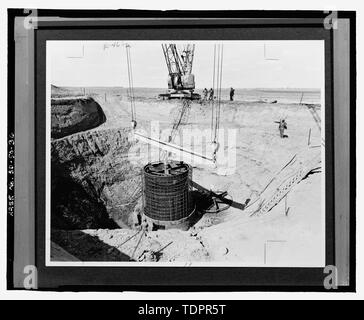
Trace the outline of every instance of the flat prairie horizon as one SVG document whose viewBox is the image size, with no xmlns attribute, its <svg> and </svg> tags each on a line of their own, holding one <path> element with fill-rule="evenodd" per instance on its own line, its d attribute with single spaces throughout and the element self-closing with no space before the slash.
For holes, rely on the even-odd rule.
<svg viewBox="0 0 364 320">
<path fill-rule="evenodd" d="M 234 87 L 234 89 L 239 90 L 260 90 L 273 91 L 277 90 L 282 91 L 321 91 L 321 88 L 310 88 L 302 87 L 304 88 L 294 87 Z M 56 87 L 63 88 L 111 88 L 115 89 L 120 88 L 127 88 L 127 86 L 97 86 L 87 85 L 83 86 L 65 85 L 53 84 L 51 85 Z M 157 89 L 161 90 L 165 90 L 168 88 L 164 87 L 157 87 L 139 86 L 135 86 L 134 89 L 151 89 L 155 90 Z M 193 90 L 202 90 L 206 87 L 197 87 Z M 222 87 L 222 90 L 230 89 L 232 87 Z M 206 86 L 207 89 L 210 86 Z"/>
<path fill-rule="evenodd" d="M 274 102 L 284 104 L 310 104 L 321 105 L 321 89 L 307 88 L 235 88 L 234 101 L 237 102 Z M 90 95 L 102 93 L 104 95 L 116 95 L 127 98 L 129 95 L 127 87 L 97 87 L 91 86 L 87 87 L 63 86 L 52 85 L 52 94 L 68 94 L 63 90 L 76 92 L 80 95 Z M 135 87 L 133 88 L 135 99 L 149 100 L 150 101 L 157 100 L 159 94 L 168 92 L 167 88 Z M 230 88 L 221 88 L 221 95 L 222 101 L 226 101 L 230 99 Z M 193 91 L 199 93 L 203 98 L 203 89 L 198 88 Z"/>
</svg>

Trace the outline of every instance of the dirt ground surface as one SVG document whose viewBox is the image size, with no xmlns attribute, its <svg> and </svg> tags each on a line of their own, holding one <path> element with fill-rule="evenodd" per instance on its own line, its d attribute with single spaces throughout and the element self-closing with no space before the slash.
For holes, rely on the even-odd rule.
<svg viewBox="0 0 364 320">
<path fill-rule="evenodd" d="M 187 231 L 175 230 L 142 231 L 123 218 L 124 223 L 113 229 L 52 229 L 52 240 L 74 257 L 82 261 L 113 261 L 168 262 L 183 265 L 209 264 L 214 265 L 269 266 L 306 267 L 323 266 L 325 262 L 325 226 L 323 192 L 324 172 L 319 172 L 310 175 L 293 188 L 285 199 L 263 216 L 251 216 L 252 212 L 249 208 L 244 209 L 244 204 L 258 195 L 273 177 L 294 155 L 307 148 L 309 138 L 311 145 L 321 146 L 321 133 L 306 105 L 283 102 L 271 103 L 259 100 L 253 101 L 227 101 L 227 96 L 221 106 L 220 130 L 236 130 L 236 140 L 233 145 L 236 156 L 236 168 L 226 174 L 218 168 L 194 165 L 193 172 L 193 181 L 207 189 L 227 191 L 234 201 L 229 209 L 216 214 L 201 214 L 197 223 Z M 89 88 L 87 93 L 101 106 L 107 120 L 103 124 L 84 133 L 90 136 L 103 134 L 110 135 L 129 129 L 131 120 L 130 102 L 119 88 Z M 151 121 L 159 121 L 160 129 L 169 132 L 182 104 L 179 100 L 163 101 L 147 95 L 140 94 L 135 101 L 138 129 L 150 134 Z M 180 126 L 181 130 L 211 129 L 211 105 L 192 102 L 187 123 Z M 140 181 L 133 176 L 126 179 L 125 175 L 109 183 L 109 202 L 108 213 L 116 208 L 115 198 L 127 202 L 130 195 L 127 190 L 138 185 Z M 141 152 L 141 157 L 124 164 L 136 170 L 148 161 L 148 145 L 137 140 L 129 143 Z M 284 117 L 288 123 L 287 138 L 280 138 L 277 121 Z M 62 91 L 63 96 L 79 94 L 80 89 Z M 59 249 L 59 256 L 52 254 L 52 261 L 65 261 Z M 109 153 L 108 164 L 114 162 L 113 157 L 119 157 L 119 153 Z M 136 207 L 140 209 L 137 198 L 129 214 L 133 216 Z M 231 146 L 232 141 L 225 141 L 223 148 L 226 152 Z M 52 144 L 62 149 L 59 139 L 53 139 Z M 80 179 L 89 175 L 87 169 L 83 169 Z M 315 104 L 316 110 L 320 113 L 320 104 Z M 120 147 L 118 152 L 131 152 Z M 102 169 L 105 176 L 112 173 Z M 99 165 L 106 166 L 103 159 Z M 121 169 L 124 163 L 118 160 Z M 97 180 L 97 171 L 92 177 Z M 77 139 L 72 135 L 66 139 Z M 175 143 L 181 143 L 177 137 Z M 112 187 L 116 184 L 118 189 Z"/>
</svg>

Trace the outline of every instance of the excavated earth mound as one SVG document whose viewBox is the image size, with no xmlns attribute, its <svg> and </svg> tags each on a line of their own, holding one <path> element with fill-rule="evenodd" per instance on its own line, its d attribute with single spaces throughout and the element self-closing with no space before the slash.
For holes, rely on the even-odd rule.
<svg viewBox="0 0 364 320">
<path fill-rule="evenodd" d="M 94 128 L 105 122 L 106 120 L 105 114 L 100 106 L 93 98 L 89 97 L 85 98 L 85 97 L 80 98 L 74 97 L 76 98 L 51 98 L 51 134 L 52 138 L 61 138 L 77 132 L 83 131 Z"/>
</svg>

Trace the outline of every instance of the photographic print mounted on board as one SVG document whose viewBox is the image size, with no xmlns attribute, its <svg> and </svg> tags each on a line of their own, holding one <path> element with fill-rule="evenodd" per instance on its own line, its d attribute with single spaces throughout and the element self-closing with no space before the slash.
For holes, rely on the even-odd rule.
<svg viewBox="0 0 364 320">
<path fill-rule="evenodd" d="M 179 41 L 171 39 L 164 41 L 85 41 L 47 40 L 46 48 L 46 266 L 136 266 L 273 267 L 322 268 L 326 265 L 325 164 L 325 51 L 324 40 Z"/>
</svg>

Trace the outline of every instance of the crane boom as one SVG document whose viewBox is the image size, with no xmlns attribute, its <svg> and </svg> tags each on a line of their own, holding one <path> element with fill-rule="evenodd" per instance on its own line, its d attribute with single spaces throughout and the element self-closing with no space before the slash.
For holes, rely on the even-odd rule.
<svg viewBox="0 0 364 320">
<path fill-rule="evenodd" d="M 175 44 L 162 44 L 162 48 L 167 66 L 170 75 L 173 74 L 182 74 L 182 65 L 177 48 Z"/>
<path fill-rule="evenodd" d="M 200 95 L 193 92 L 195 88 L 194 76 L 192 73 L 195 45 L 193 44 L 186 44 L 179 48 L 178 48 L 176 44 L 162 44 L 162 48 L 168 71 L 168 85 L 169 93 L 158 95 L 163 98 L 169 98 L 167 99 L 176 98 L 200 99 Z"/>
<path fill-rule="evenodd" d="M 184 75 L 188 75 L 192 73 L 192 68 L 194 55 L 195 45 L 193 44 L 188 44 L 184 46 L 181 57 L 182 57 L 182 68 Z"/>
</svg>

